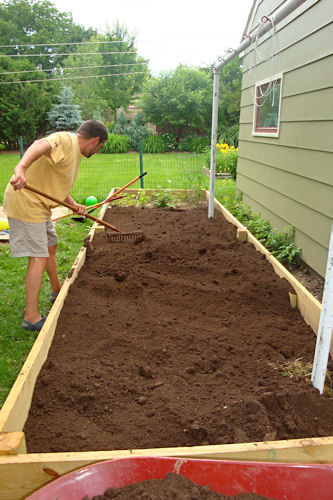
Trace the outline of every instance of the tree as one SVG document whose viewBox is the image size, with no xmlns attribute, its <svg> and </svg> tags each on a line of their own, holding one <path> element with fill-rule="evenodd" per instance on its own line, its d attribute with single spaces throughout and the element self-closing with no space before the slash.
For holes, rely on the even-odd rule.
<svg viewBox="0 0 333 500">
<path fill-rule="evenodd" d="M 178 141 L 185 132 L 196 131 L 207 132 L 209 128 L 211 119 L 212 84 L 211 79 L 206 72 L 197 68 L 189 67 L 180 65 L 175 71 L 166 72 L 157 78 L 149 80 L 145 88 L 141 101 L 146 120 L 173 132 L 176 136 Z"/>
<path fill-rule="evenodd" d="M 222 68 L 220 76 L 219 103 L 219 125 L 225 128 L 240 124 L 239 123 L 241 91 L 242 73 L 242 66 L 238 55 Z"/>
<path fill-rule="evenodd" d="M 149 71 L 147 67 L 147 61 L 138 55 L 135 46 L 135 37 L 129 34 L 127 28 L 122 26 L 117 22 L 113 28 L 107 30 L 105 34 L 99 34 L 96 39 L 101 42 L 98 47 L 102 57 L 103 63 L 103 67 L 98 70 L 101 80 L 102 89 L 101 96 L 107 104 L 115 120 L 117 109 L 122 107 L 126 109 L 135 95 L 141 92 L 144 83 L 149 76 Z"/>
<path fill-rule="evenodd" d="M 59 103 L 54 105 L 52 109 L 48 114 L 49 122 L 53 130 L 68 130 L 73 131 L 77 129 L 82 122 L 79 106 L 72 103 L 74 96 L 71 88 L 65 86 L 58 97 Z"/>
<path fill-rule="evenodd" d="M 1 53 L 19 56 L 30 56 L 30 61 L 37 66 L 41 66 L 45 70 L 61 67 L 62 63 L 66 56 L 60 55 L 69 51 L 71 46 L 62 45 L 66 42 L 79 42 L 90 39 L 95 32 L 91 29 L 87 30 L 81 26 L 74 24 L 71 14 L 58 11 L 49 0 L 8 0 L 0 4 L 0 43 L 8 46 L 1 49 Z"/>
<path fill-rule="evenodd" d="M 64 65 L 63 77 L 71 79 L 71 85 L 75 90 L 76 100 L 80 105 L 84 119 L 100 116 L 109 121 L 111 115 L 115 120 L 117 111 L 121 106 L 126 109 L 136 93 L 140 92 L 143 83 L 149 74 L 146 61 L 138 55 L 135 46 L 135 37 L 129 34 L 126 28 L 116 23 L 113 28 L 107 28 L 106 33 L 100 33 L 90 39 L 89 54 L 85 45 L 79 46 L 73 55 L 69 56 Z"/>
<path fill-rule="evenodd" d="M 139 148 L 139 139 L 143 139 L 152 133 L 151 132 L 145 123 L 142 111 L 139 111 L 133 119 L 131 120 L 127 117 L 123 109 L 121 109 L 117 117 L 117 121 L 113 130 L 113 134 L 127 135 L 129 137 L 130 141 L 131 148 L 138 150 Z"/>
<path fill-rule="evenodd" d="M 47 111 L 49 111 L 55 96 L 59 91 L 61 84 L 54 80 L 62 66 L 66 56 L 59 55 L 73 50 L 74 45 L 61 45 L 65 42 L 80 42 L 89 39 L 95 32 L 74 24 L 70 14 L 59 12 L 52 3 L 46 0 L 7 0 L 0 3 L 0 74 L 0 140 L 10 147 L 16 147 L 20 136 L 22 136 L 25 144 L 45 134 L 47 127 Z"/>
<path fill-rule="evenodd" d="M 41 72 L 37 73 L 35 66 L 26 59 L 12 59 L 8 57 L 0 58 L 0 102 L 0 141 L 5 144 L 8 148 L 17 148 L 20 136 L 26 146 L 33 140 L 44 133 L 47 121 L 47 112 L 50 108 L 52 100 L 52 84 L 47 82 L 45 73 Z M 35 79 L 41 80 L 41 82 L 30 83 L 26 81 Z M 18 83 L 11 83 L 13 81 Z"/>
<path fill-rule="evenodd" d="M 103 96 L 103 89 L 102 78 L 98 77 L 98 68 L 103 65 L 103 58 L 98 49 L 98 44 L 93 43 L 89 45 L 89 54 L 86 54 L 87 50 L 87 45 L 78 46 L 75 54 L 69 56 L 64 63 L 63 78 L 69 78 L 75 94 L 75 102 L 80 105 L 82 116 L 84 120 L 93 119 L 101 119 L 106 116 L 108 106 Z M 89 42 L 97 41 L 95 36 Z"/>
</svg>

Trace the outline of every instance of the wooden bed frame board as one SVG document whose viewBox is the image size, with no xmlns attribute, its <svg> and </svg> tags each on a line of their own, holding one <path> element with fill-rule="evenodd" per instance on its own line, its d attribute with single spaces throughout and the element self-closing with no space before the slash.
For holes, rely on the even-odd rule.
<svg viewBox="0 0 333 500">
<path fill-rule="evenodd" d="M 55 479 L 65 474 L 80 468 L 100 461 L 137 456 L 154 456 L 249 461 L 262 461 L 292 463 L 308 463 L 331 464 L 333 453 L 333 438 L 324 438 L 293 440 L 240 444 L 190 447 L 131 450 L 86 452 L 28 454 L 0 456 L 0 499 L 5 500 L 23 500 L 28 495 Z"/>
<path fill-rule="evenodd" d="M 26 452 L 25 437 L 22 431 L 29 412 L 34 388 L 38 374 L 47 357 L 48 351 L 52 342 L 58 319 L 70 286 L 75 280 L 85 261 L 86 248 L 82 247 L 42 329 L 39 334 L 19 375 L 0 412 L 0 499 L 5 500 L 18 500 L 23 499 L 37 489 L 58 477 L 81 467 L 104 460 L 137 456 L 177 456 L 187 458 L 199 458 L 233 460 L 272 461 L 295 463 L 333 463 L 333 436 L 318 438 L 297 439 L 266 442 L 187 447 L 129 450 L 30 454 Z M 297 296 L 297 306 L 306 322 L 317 334 L 321 305 L 272 255 L 228 210 L 215 200 L 215 208 L 219 211 L 242 232 L 247 232 L 247 240 L 253 244 L 257 250 L 264 253 L 278 275 L 287 279 L 293 287 Z M 98 232 L 102 231 L 105 227 L 94 223 L 88 236 L 91 242 Z M 102 220 L 108 207 L 107 203 L 102 208 L 98 216 Z M 138 189 L 127 189 L 126 192 L 135 193 Z M 209 193 L 203 189 L 203 196 L 209 197 Z M 147 194 L 155 190 L 145 190 Z M 116 190 L 112 189 L 109 196 Z"/>
</svg>

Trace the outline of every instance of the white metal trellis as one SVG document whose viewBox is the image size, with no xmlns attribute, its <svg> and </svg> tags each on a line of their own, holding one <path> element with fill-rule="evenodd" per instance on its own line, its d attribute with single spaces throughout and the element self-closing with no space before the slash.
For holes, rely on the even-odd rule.
<svg viewBox="0 0 333 500">
<path fill-rule="evenodd" d="M 212 118 L 211 147 L 210 174 L 210 184 L 209 197 L 208 218 L 212 218 L 214 214 L 215 181 L 216 163 L 216 154 L 218 114 L 219 85 L 220 73 L 221 69 L 233 59 L 251 45 L 252 41 L 261 37 L 307 0 L 291 0 L 280 7 L 274 15 L 274 23 L 270 22 L 260 23 L 253 33 L 244 40 L 239 46 L 228 55 L 217 65 L 213 67 L 214 84 L 213 89 Z M 322 393 L 323 391 L 333 330 L 333 307 L 332 309 L 333 295 L 333 224 L 332 227 L 327 265 L 325 282 L 319 326 L 317 334 L 317 341 L 313 364 L 312 379 L 313 385 Z"/>
<path fill-rule="evenodd" d="M 221 69 L 233 59 L 251 45 L 252 41 L 257 37 L 261 37 L 270 30 L 272 29 L 272 23 L 267 22 L 258 26 L 251 35 L 246 38 L 241 44 L 228 55 L 217 65 L 213 67 L 213 74 L 214 78 L 213 91 L 212 114 L 211 147 L 210 174 L 209 207 L 208 205 L 208 218 L 212 218 L 214 215 L 215 178 L 216 166 L 216 151 L 217 137 L 218 115 L 219 83 Z M 307 0 L 291 0 L 283 4 L 274 14 L 274 26 L 275 26 Z"/>
</svg>

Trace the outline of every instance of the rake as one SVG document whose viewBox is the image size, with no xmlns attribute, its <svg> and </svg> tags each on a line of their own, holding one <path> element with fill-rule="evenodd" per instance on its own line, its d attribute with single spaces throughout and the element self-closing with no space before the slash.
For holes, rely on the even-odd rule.
<svg viewBox="0 0 333 500">
<path fill-rule="evenodd" d="M 95 204 L 90 206 L 90 210 L 87 212 L 89 213 L 96 209 L 100 206 L 114 200 L 119 199 L 121 198 L 117 196 L 120 194 L 118 193 L 120 193 L 128 187 L 140 179 L 147 174 L 147 170 L 139 176 L 129 182 L 121 188 L 119 189 L 111 195 L 106 199 L 101 202 Z M 73 215 L 74 214 L 67 214 L 52 220 L 54 222 L 63 218 Z"/>
<path fill-rule="evenodd" d="M 144 240 L 144 237 L 143 232 L 139 231 L 135 231 L 131 232 L 127 232 L 117 233 L 108 232 L 106 233 L 108 241 L 113 243 L 118 242 L 134 241 L 139 242 Z"/>
<path fill-rule="evenodd" d="M 128 241 L 128 239 L 134 239 L 134 240 L 143 238 L 143 234 L 141 232 L 127 233 L 123 233 L 117 228 L 106 222 L 91 215 L 86 212 L 86 217 L 87 217 L 96 222 L 115 232 L 116 233 L 108 233 L 108 241 Z M 64 201 L 60 200 L 41 191 L 28 185 L 25 185 L 24 188 L 29 190 L 44 197 L 68 208 L 74 212 L 76 211 L 75 206 Z M 113 236 L 117 235 L 117 238 L 113 240 Z M 131 233 L 134 236 L 130 237 Z"/>
<path fill-rule="evenodd" d="M 77 222 L 84 222 L 86 218 L 86 216 L 82 216 L 76 215 L 78 216 L 72 216 L 71 219 Z M 106 200 L 102 202 L 101 203 L 101 204 L 109 202 L 111 202 L 122 199 L 125 197 L 123 196 L 119 196 L 115 197 L 110 200 Z M 93 211 L 97 210 L 98 206 L 94 206 L 94 207 L 87 211 L 87 214 L 91 214 Z M 73 214 L 68 214 L 71 215 Z M 58 219 L 53 219 L 56 220 Z"/>
</svg>

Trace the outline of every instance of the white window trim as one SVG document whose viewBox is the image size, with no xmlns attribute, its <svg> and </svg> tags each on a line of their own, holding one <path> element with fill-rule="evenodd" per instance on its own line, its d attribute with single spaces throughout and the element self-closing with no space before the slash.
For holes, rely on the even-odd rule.
<svg viewBox="0 0 333 500">
<path fill-rule="evenodd" d="M 255 83 L 253 114 L 253 120 L 252 135 L 254 136 L 275 137 L 275 138 L 279 137 L 280 129 L 280 119 L 281 111 L 282 95 L 283 77 L 283 73 L 274 75 L 271 79 L 270 77 Z M 257 87 L 268 83 L 272 80 L 280 80 L 280 89 L 279 104 L 278 121 L 277 132 L 270 132 L 256 131 L 257 109 L 256 103 Z"/>
</svg>

